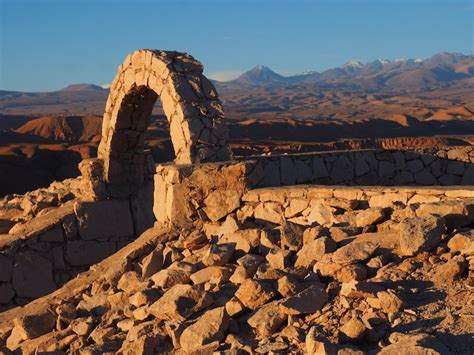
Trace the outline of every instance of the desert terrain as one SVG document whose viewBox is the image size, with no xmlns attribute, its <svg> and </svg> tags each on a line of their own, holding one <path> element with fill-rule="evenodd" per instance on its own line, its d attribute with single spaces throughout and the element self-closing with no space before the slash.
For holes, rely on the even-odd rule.
<svg viewBox="0 0 474 355">
<path fill-rule="evenodd" d="M 472 56 L 443 53 L 426 60 L 380 60 L 365 64 L 354 61 L 324 72 L 283 77 L 260 65 L 231 82 L 210 84 L 200 63 L 187 53 L 143 49 L 128 55 L 114 80 L 106 108 L 101 108 L 106 90 L 85 84 L 46 94 L 2 93 L 2 194 L 0 201 L 0 354 L 217 354 L 398 354 L 472 354 L 474 350 L 474 191 L 474 170 L 472 84 Z M 223 124 L 219 90 L 227 112 L 227 125 Z M 152 105 L 159 92 L 164 107 Z M 175 159 L 175 164 L 153 164 Z"/>
</svg>

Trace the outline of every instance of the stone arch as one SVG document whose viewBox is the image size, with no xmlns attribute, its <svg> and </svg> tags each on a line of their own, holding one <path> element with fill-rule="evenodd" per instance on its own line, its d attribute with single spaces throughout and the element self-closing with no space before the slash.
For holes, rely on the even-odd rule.
<svg viewBox="0 0 474 355">
<path fill-rule="evenodd" d="M 215 88 L 209 80 L 202 74 L 203 68 L 201 63 L 188 54 L 171 51 L 151 50 L 139 50 L 127 56 L 123 64 L 119 66 L 117 74 L 111 86 L 103 118 L 102 137 L 98 151 L 98 157 L 103 161 L 104 179 L 107 183 L 124 186 L 140 183 L 147 168 L 147 156 L 144 152 L 145 134 L 154 105 L 159 96 L 170 127 L 170 134 L 176 157 L 176 164 L 187 164 L 228 160 L 233 157 L 228 144 L 228 130 L 223 122 L 224 112 Z"/>
</svg>

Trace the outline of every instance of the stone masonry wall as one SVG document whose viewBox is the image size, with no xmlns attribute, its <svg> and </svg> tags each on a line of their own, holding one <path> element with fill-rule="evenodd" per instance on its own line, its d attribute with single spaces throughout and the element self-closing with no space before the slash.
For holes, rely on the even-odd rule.
<svg viewBox="0 0 474 355">
<path fill-rule="evenodd" d="M 249 190 L 262 187 L 287 186 L 302 184 L 360 186 L 441 186 L 474 185 L 474 150 L 470 147 L 452 147 L 439 150 L 430 149 L 420 150 L 378 150 L 330 152 L 275 156 L 261 156 L 246 158 L 240 158 L 240 162 L 233 162 L 186 165 L 158 165 L 155 176 L 154 213 L 157 220 L 162 223 L 170 223 L 176 225 L 186 225 L 197 219 L 217 221 L 236 209 L 240 204 L 240 198 Z M 226 178 L 240 182 L 222 187 Z"/>
<path fill-rule="evenodd" d="M 250 157 L 257 160 L 263 171 L 262 180 L 258 182 L 258 187 L 275 186 L 285 186 L 308 183 L 327 185 L 336 185 L 369 186 L 373 185 L 390 186 L 401 186 L 410 185 L 435 186 L 474 185 L 474 150 L 473 147 L 449 147 L 441 149 L 401 150 L 378 150 L 342 151 L 288 155 Z"/>
<path fill-rule="evenodd" d="M 100 201 L 70 201 L 42 215 L 38 216 L 23 224 L 16 225 L 10 234 L 1 235 L 0 242 L 0 311 L 27 303 L 32 300 L 50 293 L 57 289 L 78 274 L 112 254 L 134 240 L 135 232 L 129 200 L 120 200 L 116 199 Z"/>
</svg>

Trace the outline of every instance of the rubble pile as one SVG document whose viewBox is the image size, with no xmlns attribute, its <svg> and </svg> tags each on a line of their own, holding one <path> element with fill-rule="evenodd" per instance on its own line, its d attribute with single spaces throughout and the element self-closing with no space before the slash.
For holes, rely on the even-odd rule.
<svg viewBox="0 0 474 355">
<path fill-rule="evenodd" d="M 97 276 L 83 291 L 60 299 L 50 299 L 48 306 L 14 319 L 10 324 L 0 329 L 0 345 L 6 355 L 15 350 L 24 354 L 59 351 L 75 354 L 152 354 L 156 352 L 193 353 L 197 354 L 232 353 L 380 354 L 425 354 L 472 353 L 473 323 L 474 230 L 472 226 L 473 212 L 470 201 L 458 202 L 456 219 L 449 203 L 435 211 L 416 214 L 416 207 L 394 206 L 390 208 L 360 207 L 355 199 L 352 203 L 330 204 L 331 223 L 304 226 L 285 220 L 280 224 L 250 219 L 239 221 L 234 214 L 219 222 L 198 222 L 192 229 L 169 232 L 149 249 L 135 257 L 131 265 L 115 278 Z M 111 261 L 122 256 L 113 255 Z M 26 307 L 35 308 L 35 302 Z"/>
</svg>

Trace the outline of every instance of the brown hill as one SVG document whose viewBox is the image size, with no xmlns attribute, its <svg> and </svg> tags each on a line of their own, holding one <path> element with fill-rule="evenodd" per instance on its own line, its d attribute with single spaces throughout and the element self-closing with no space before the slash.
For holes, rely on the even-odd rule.
<svg viewBox="0 0 474 355">
<path fill-rule="evenodd" d="M 97 139 L 97 136 L 100 136 L 101 132 L 101 127 L 102 121 L 100 117 L 96 116 L 44 116 L 30 121 L 14 131 L 18 133 L 33 135 L 38 136 L 56 141 L 77 142 L 89 142 Z"/>
</svg>

